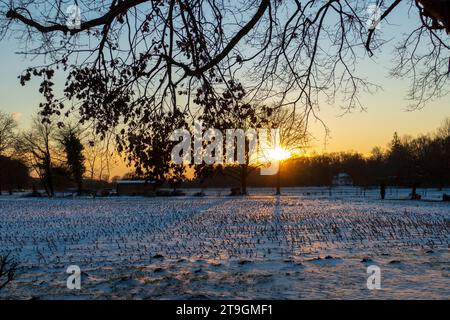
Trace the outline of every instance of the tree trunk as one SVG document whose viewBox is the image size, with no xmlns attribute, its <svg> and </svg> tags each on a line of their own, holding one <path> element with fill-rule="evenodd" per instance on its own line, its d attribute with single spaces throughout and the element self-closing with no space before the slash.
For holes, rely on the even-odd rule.
<svg viewBox="0 0 450 320">
<path fill-rule="evenodd" d="M 380 187 L 380 195 L 382 200 L 386 199 L 385 198 L 386 192 L 386 188 L 384 184 L 382 183 Z"/>
<path fill-rule="evenodd" d="M 411 199 L 414 200 L 416 199 L 416 194 L 417 196 L 416 189 L 417 189 L 416 184 L 413 184 L 412 188 Z"/>
<path fill-rule="evenodd" d="M 77 192 L 79 196 L 81 196 L 83 192 L 83 183 L 82 179 L 80 179 L 77 184 L 78 191 Z"/>
<path fill-rule="evenodd" d="M 48 193 L 50 197 L 53 197 L 54 195 L 54 191 L 53 180 L 51 167 L 48 165 L 47 164 L 46 171 L 46 184 L 48 189 Z"/>
<path fill-rule="evenodd" d="M 281 161 L 279 164 L 277 175 L 277 180 L 276 191 L 276 195 L 281 195 Z"/>
<path fill-rule="evenodd" d="M 243 195 L 247 195 L 247 165 L 241 165 L 241 192 Z"/>
<path fill-rule="evenodd" d="M 54 195 L 54 191 L 53 180 L 51 174 L 50 174 L 47 179 L 47 183 L 50 197 L 53 197 Z"/>
</svg>

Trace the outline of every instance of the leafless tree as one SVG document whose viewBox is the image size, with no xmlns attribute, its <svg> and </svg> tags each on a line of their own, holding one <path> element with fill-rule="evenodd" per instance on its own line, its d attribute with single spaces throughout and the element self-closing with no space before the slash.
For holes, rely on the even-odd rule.
<svg viewBox="0 0 450 320">
<path fill-rule="evenodd" d="M 105 178 L 105 177 L 110 178 L 111 172 L 118 163 L 119 159 L 115 151 L 114 144 L 114 137 L 112 132 L 109 132 L 103 140 L 93 130 L 88 128 L 84 132 L 83 139 L 85 143 L 85 147 L 84 154 L 86 159 L 87 177 L 92 181 L 96 179 L 101 180 Z"/>
<path fill-rule="evenodd" d="M 450 117 L 447 117 L 442 123 L 442 124 L 438 129 L 436 134 L 438 138 L 445 139 L 450 139 Z"/>
<path fill-rule="evenodd" d="M 27 131 L 21 133 L 15 144 L 15 148 L 17 152 L 33 170 L 34 172 L 39 178 L 48 196 L 54 196 L 53 170 L 54 166 L 60 159 L 58 161 L 57 148 L 55 141 L 56 125 L 53 123 L 42 122 L 42 118 L 36 117 L 33 121 L 31 128 Z"/>
<path fill-rule="evenodd" d="M 7 114 L 0 111 L 0 156 L 5 154 L 4 153 L 9 149 L 10 149 L 13 144 L 15 135 L 15 130 L 17 127 L 17 123 L 13 117 L 12 115 Z"/>
<path fill-rule="evenodd" d="M 229 128 L 234 126 L 244 131 L 244 137 L 245 141 L 243 157 L 238 163 L 228 163 L 223 166 L 213 166 L 224 174 L 239 182 L 240 186 L 240 190 L 242 194 L 247 194 L 247 182 L 250 175 L 261 167 L 266 166 L 275 159 L 270 159 L 271 155 L 266 153 L 270 150 L 280 148 L 290 153 L 292 157 L 299 156 L 306 146 L 309 140 L 309 136 L 304 119 L 287 107 L 286 108 L 251 105 L 241 101 L 241 104 L 232 105 L 231 109 L 226 108 L 227 102 L 221 105 L 229 111 L 225 113 L 212 114 L 213 119 L 206 119 L 208 123 L 213 123 L 216 128 Z M 196 167 L 197 173 L 201 175 L 204 173 L 209 174 L 215 172 L 203 164 Z M 236 147 L 228 144 L 225 138 L 224 145 L 224 149 L 228 151 L 230 147 L 234 154 L 234 159 L 238 159 Z M 267 129 L 267 136 L 262 136 L 258 130 L 262 128 Z M 233 90 L 239 96 L 243 96 L 242 88 Z M 279 136 L 279 142 L 275 137 L 273 130 L 278 130 Z M 257 142 L 255 146 L 250 146 L 257 141 L 262 139 L 267 139 L 261 143 Z M 265 148 L 261 149 L 261 145 L 265 145 Z M 229 96 L 226 91 L 225 96 Z M 235 139 L 232 140 L 234 145 Z"/>
<path fill-rule="evenodd" d="M 286 108 L 274 108 L 270 115 L 268 118 L 270 128 L 275 128 L 279 130 L 280 136 L 280 147 L 287 151 L 291 154 L 291 158 L 301 156 L 309 144 L 311 137 L 307 129 L 307 125 L 304 119 L 294 113 L 290 109 L 285 107 Z"/>
<path fill-rule="evenodd" d="M 319 101 L 326 100 L 340 105 L 347 111 L 362 107 L 360 93 L 377 89 L 363 73 L 357 62 L 364 54 L 375 55 L 388 39 L 375 27 L 379 21 L 387 21 L 395 13 L 414 16 L 416 24 L 398 46 L 398 63 L 392 73 L 400 78 L 411 77 L 410 97 L 415 108 L 422 107 L 430 100 L 448 93 L 449 69 L 449 2 L 442 0 L 407 0 L 377 1 L 380 12 L 379 20 L 369 24 L 368 6 L 372 1 L 350 0 L 306 1 L 254 0 L 249 1 L 197 0 L 128 0 L 76 1 L 83 14 L 81 23 L 77 29 L 65 23 L 70 17 L 65 10 L 72 0 L 1 0 L 0 5 L 0 33 L 2 37 L 13 36 L 21 41 L 23 54 L 45 58 L 46 63 L 25 70 L 20 79 L 23 85 L 34 76 L 42 78 L 40 89 L 46 101 L 41 106 L 41 113 L 46 116 L 77 111 L 82 122 L 95 120 L 97 132 L 104 134 L 113 127 L 123 126 L 117 142 L 125 145 L 136 137 L 136 132 L 143 134 L 141 141 L 149 140 L 147 127 L 156 119 L 170 111 L 193 115 L 210 113 L 220 109 L 219 97 L 230 88 L 230 83 L 241 81 L 245 89 L 247 102 L 253 104 L 272 103 L 282 107 L 289 106 L 302 116 L 306 125 L 311 117 L 318 117 Z M 53 81 L 56 71 L 68 77 L 62 93 L 57 93 Z M 209 102 L 201 107 L 196 103 L 197 98 Z"/>
</svg>

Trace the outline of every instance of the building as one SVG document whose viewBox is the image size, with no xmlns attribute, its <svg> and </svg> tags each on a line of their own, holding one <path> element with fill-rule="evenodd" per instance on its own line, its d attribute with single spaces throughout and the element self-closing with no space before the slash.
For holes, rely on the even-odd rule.
<svg viewBox="0 0 450 320">
<path fill-rule="evenodd" d="M 155 181 L 139 180 L 117 180 L 116 185 L 117 195 L 122 196 L 129 196 L 144 195 L 150 193 L 154 191 Z"/>
<path fill-rule="evenodd" d="M 338 175 L 334 176 L 332 182 L 333 186 L 353 186 L 353 181 L 351 177 L 351 176 L 346 173 L 339 173 Z"/>
</svg>

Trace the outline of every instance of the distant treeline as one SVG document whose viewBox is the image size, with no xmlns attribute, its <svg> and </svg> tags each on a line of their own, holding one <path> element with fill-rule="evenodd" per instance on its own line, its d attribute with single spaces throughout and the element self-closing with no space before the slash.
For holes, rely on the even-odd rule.
<svg viewBox="0 0 450 320">
<path fill-rule="evenodd" d="M 0 193 L 5 190 L 11 193 L 16 189 L 21 189 L 29 187 L 31 180 L 29 176 L 29 170 L 27 166 L 24 162 L 20 160 L 2 156 L 0 154 Z"/>
<path fill-rule="evenodd" d="M 290 159 L 281 165 L 281 185 L 285 187 L 306 186 L 331 186 L 334 176 L 340 173 L 346 173 L 351 176 L 354 186 L 374 186 L 383 184 L 392 186 L 419 187 L 450 187 L 450 119 L 449 117 L 435 133 L 415 137 L 407 136 L 401 138 L 395 133 L 390 143 L 383 149 L 378 147 L 374 148 L 369 156 L 354 152 L 346 152 L 326 154 Z M 86 190 L 95 190 L 112 186 L 107 179 L 95 179 L 94 170 L 97 164 L 89 159 L 98 159 L 103 153 L 109 156 L 104 158 L 109 161 L 110 152 L 91 147 L 89 144 L 81 145 L 81 139 L 76 136 L 67 135 L 67 132 L 73 135 L 73 131 L 64 131 L 55 138 L 50 139 L 51 127 L 36 123 L 29 133 L 22 133 L 21 139 L 11 134 L 9 140 L 4 135 L 0 140 L 0 151 L 8 150 L 11 145 L 15 145 L 11 157 L 0 153 L 0 193 L 21 189 L 45 189 L 50 196 L 56 190 L 76 189 L 81 193 L 82 183 L 86 185 Z M 212 172 L 191 181 L 184 181 L 179 187 L 242 187 L 242 176 L 239 171 L 236 179 L 236 169 L 224 168 L 220 170 L 212 168 Z M 244 176 L 246 180 L 245 185 L 251 187 L 275 187 L 277 176 L 261 176 L 258 170 L 245 170 L 249 174 Z M 166 181 L 163 187 L 172 186 Z M 99 178 L 104 169 L 102 164 Z M 90 169 L 86 172 L 86 164 Z"/>
<path fill-rule="evenodd" d="M 54 196 L 56 191 L 66 191 L 77 192 L 78 194 L 91 193 L 100 189 L 111 187 L 108 181 L 112 162 L 113 152 L 109 151 L 109 139 L 101 139 L 86 127 L 81 127 L 80 124 L 48 122 L 38 115 L 33 120 L 30 127 L 24 130 L 19 130 L 15 118 L 10 114 L 5 113 L 0 110 L 0 193 L 5 192 L 12 193 L 16 190 L 33 189 L 33 195 L 42 195 L 38 190 L 43 190 L 47 196 Z"/>
<path fill-rule="evenodd" d="M 283 164 L 281 174 L 281 184 L 286 187 L 303 186 L 331 186 L 333 177 L 340 173 L 346 173 L 350 175 L 355 186 L 374 186 L 383 184 L 395 186 L 420 187 L 439 187 L 450 186 L 450 119 L 447 119 L 442 127 L 432 134 L 415 137 L 406 136 L 401 138 L 395 133 L 393 139 L 384 150 L 378 147 L 374 148 L 369 156 L 354 152 L 346 152 L 317 155 L 288 160 Z M 195 180 L 189 185 L 215 187 L 236 186 L 236 182 L 225 174 L 218 172 L 212 177 L 206 180 L 201 185 L 200 181 Z M 276 176 L 261 176 L 258 169 L 248 176 L 248 186 L 256 187 L 275 186 Z"/>
<path fill-rule="evenodd" d="M 40 179 L 36 177 L 32 177 L 30 174 L 30 169 L 24 160 L 2 156 L 0 154 L 0 195 L 3 193 L 12 193 L 19 190 L 30 190 L 34 189 L 38 190 L 43 189 L 42 183 Z M 66 191 L 70 189 L 75 190 L 77 189 L 77 185 L 72 179 L 68 178 L 70 175 L 64 168 L 58 167 L 54 167 L 52 171 L 53 184 L 55 191 Z M 103 188 L 110 188 L 113 186 L 106 181 L 85 179 L 86 186 L 98 189 Z"/>
</svg>

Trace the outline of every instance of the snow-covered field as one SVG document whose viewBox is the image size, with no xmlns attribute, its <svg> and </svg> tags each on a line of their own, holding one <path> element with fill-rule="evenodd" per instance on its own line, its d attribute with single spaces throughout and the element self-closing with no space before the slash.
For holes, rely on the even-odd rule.
<svg viewBox="0 0 450 320">
<path fill-rule="evenodd" d="M 35 199 L 0 197 L 0 253 L 11 252 L 20 265 L 16 280 L 0 291 L 0 298 L 81 299 L 232 299 L 370 299 L 374 298 L 391 299 L 446 299 L 450 298 L 449 257 L 450 205 L 438 202 L 380 201 L 375 198 L 302 196 L 290 193 L 281 197 L 265 195 L 234 198 L 223 196 L 163 198 L 55 199 Z M 77 264 L 82 270 L 82 290 L 68 290 L 66 267 Z M 367 290 L 368 265 L 378 265 L 381 269 L 381 290 Z"/>
</svg>

